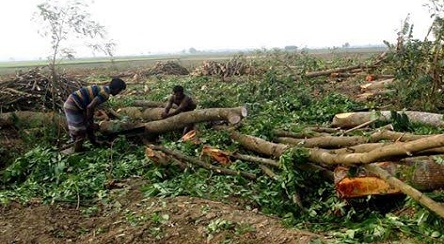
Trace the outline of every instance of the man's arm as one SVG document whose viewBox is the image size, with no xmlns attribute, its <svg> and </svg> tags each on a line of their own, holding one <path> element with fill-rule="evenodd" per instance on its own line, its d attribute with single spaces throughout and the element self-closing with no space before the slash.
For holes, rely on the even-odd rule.
<svg viewBox="0 0 444 244">
<path fill-rule="evenodd" d="M 91 103 L 87 105 L 86 110 L 86 122 L 88 123 L 93 122 L 93 117 L 95 109 L 101 102 L 101 99 L 99 97 L 95 97 L 91 102 Z"/>
<path fill-rule="evenodd" d="M 169 116 L 169 112 L 173 105 L 173 97 L 171 96 L 168 100 L 167 106 L 166 106 L 164 111 L 161 116 L 163 118 L 165 118 Z"/>
<path fill-rule="evenodd" d="M 91 143 L 95 145 L 98 143 L 94 134 L 94 131 L 97 130 L 96 125 L 97 124 L 94 124 L 93 118 L 95 109 L 98 105 L 102 103 L 102 99 L 98 97 L 95 97 L 91 102 L 91 103 L 87 105 L 86 110 L 86 124 L 87 128 L 86 133 L 87 131 L 87 136 Z"/>
<path fill-rule="evenodd" d="M 172 116 L 176 115 L 184 111 L 185 111 L 185 110 L 189 105 L 191 101 L 192 100 L 188 97 L 185 97 L 181 102 L 177 109 L 176 109 L 172 112 L 168 114 L 169 117 Z"/>
</svg>

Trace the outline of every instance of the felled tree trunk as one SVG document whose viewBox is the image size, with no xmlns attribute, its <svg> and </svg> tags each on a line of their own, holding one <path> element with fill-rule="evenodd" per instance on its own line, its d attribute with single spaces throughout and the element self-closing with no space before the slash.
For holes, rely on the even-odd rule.
<svg viewBox="0 0 444 244">
<path fill-rule="evenodd" d="M 379 81 L 370 82 L 362 85 L 360 86 L 361 90 L 362 91 L 364 92 L 372 90 L 372 91 L 377 90 L 385 89 L 387 88 L 393 83 L 394 79 L 392 77 L 391 79 L 387 79 Z"/>
<path fill-rule="evenodd" d="M 290 148 L 289 146 L 281 144 L 272 143 L 260 138 L 248 135 L 245 135 L 235 131 L 231 132 L 231 138 L 236 141 L 240 143 L 243 147 L 254 152 L 273 157 L 279 158 L 284 152 Z M 311 170 L 316 172 L 320 172 L 324 177 L 332 181 L 333 181 L 334 177 L 332 172 L 324 168 L 314 164 L 308 162 L 304 164 L 296 165 L 298 167 L 305 170 Z"/>
<path fill-rule="evenodd" d="M 444 188 L 444 165 L 437 163 L 437 158 L 443 161 L 443 154 L 438 156 L 427 156 L 407 158 L 404 159 L 399 162 L 402 176 L 400 176 L 403 181 L 407 182 L 414 187 L 419 190 L 432 190 Z"/>
<path fill-rule="evenodd" d="M 240 172 L 237 171 L 221 167 L 215 166 L 211 164 L 206 163 L 193 157 L 188 156 L 181 153 L 177 151 L 168 149 L 164 147 L 153 145 L 149 145 L 147 146 L 153 150 L 158 150 L 169 155 L 171 155 L 177 158 L 204 168 L 215 172 L 219 174 L 234 175 L 240 175 L 248 179 L 254 180 L 256 177 L 255 175 L 250 173 L 239 171 Z"/>
<path fill-rule="evenodd" d="M 163 108 L 148 108 L 144 110 L 142 114 L 142 117 L 144 121 L 151 121 L 160 120 L 163 118 L 161 117 L 162 113 L 166 110 Z M 172 112 L 176 109 L 170 109 L 170 112 Z"/>
<path fill-rule="evenodd" d="M 334 117 L 331 125 L 334 127 L 349 128 L 357 126 L 373 119 L 377 118 L 381 121 L 389 121 L 391 118 L 391 111 L 381 111 L 379 112 L 358 112 L 344 113 L 336 114 Z M 398 111 L 399 114 L 405 113 L 411 122 L 421 123 L 434 126 L 439 127 L 444 125 L 443 115 L 441 114 L 432 113 L 416 111 Z"/>
<path fill-rule="evenodd" d="M 313 162 L 328 164 L 342 164 L 346 165 L 357 164 L 367 164 L 395 157 L 406 157 L 414 155 L 426 150 L 444 146 L 444 134 L 441 134 L 408 142 L 403 142 L 393 143 L 373 150 L 366 153 L 361 153 L 331 154 L 328 150 L 322 149 L 309 149 L 309 160 Z"/>
<path fill-rule="evenodd" d="M 215 108 L 203 109 L 180 113 L 180 114 L 161 120 L 153 121 L 145 123 L 125 123 L 110 121 L 103 121 L 100 125 L 100 132 L 104 134 L 114 134 L 119 132 L 133 129 L 143 127 L 145 128 L 145 133 L 149 133 L 158 134 L 184 128 L 185 127 L 192 124 L 207 121 L 221 121 L 219 120 L 227 121 L 232 124 L 238 124 L 243 118 L 247 116 L 247 111 L 245 107 L 237 107 L 235 108 Z"/>
<path fill-rule="evenodd" d="M 356 96 L 356 101 L 362 102 L 365 101 L 369 100 L 377 96 L 383 96 L 396 93 L 394 89 L 387 89 L 385 90 L 374 90 L 365 92 Z"/>
<path fill-rule="evenodd" d="M 386 130 L 382 130 L 374 133 L 369 136 L 371 137 L 359 136 L 323 136 L 305 139 L 298 139 L 287 137 L 281 137 L 275 138 L 276 142 L 283 143 L 305 147 L 310 148 L 318 147 L 319 148 L 335 148 L 348 147 L 366 143 L 373 143 L 378 142 L 382 140 L 399 141 L 403 142 L 408 141 L 429 137 L 431 135 L 416 135 L 408 133 L 403 133 L 390 131 Z"/>
<path fill-rule="evenodd" d="M 409 196 L 434 212 L 442 218 L 444 218 L 444 208 L 443 204 L 434 201 L 430 198 L 424 194 L 412 187 L 406 184 L 393 176 L 386 171 L 377 166 L 373 164 L 369 164 L 364 166 L 366 170 L 377 175 L 382 179 L 383 179 L 391 185 L 401 190 L 405 194 Z"/>
<path fill-rule="evenodd" d="M 166 106 L 166 102 L 157 101 L 139 100 L 135 100 L 132 104 L 132 105 L 137 107 L 154 108 L 161 108 Z M 178 107 L 174 104 L 173 103 L 173 108 L 177 108 Z"/>
</svg>

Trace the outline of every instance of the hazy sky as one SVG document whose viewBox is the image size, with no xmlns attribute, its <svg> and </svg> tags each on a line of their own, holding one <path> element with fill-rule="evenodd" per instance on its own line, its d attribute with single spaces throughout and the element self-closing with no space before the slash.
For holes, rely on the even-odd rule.
<svg viewBox="0 0 444 244">
<path fill-rule="evenodd" d="M 107 28 L 109 35 L 117 44 L 116 55 L 146 54 L 160 52 L 176 52 L 193 47 L 198 50 L 219 49 L 264 48 L 283 47 L 289 45 L 295 45 L 299 47 L 326 47 L 341 46 L 347 42 L 352 45 L 382 44 L 384 40 L 394 43 L 402 22 L 410 12 L 411 22 L 415 24 L 414 37 L 422 39 L 431 23 L 430 15 L 427 8 L 423 6 L 428 0 L 227 0 L 221 1 L 199 0 L 94 0 L 90 7 L 94 18 Z M 49 55 L 49 39 L 44 39 L 37 34 L 38 27 L 31 20 L 32 14 L 37 10 L 36 6 L 43 0 L 2 0 L 0 19 L 1 30 L 0 49 L 0 60 L 44 58 Z"/>
</svg>

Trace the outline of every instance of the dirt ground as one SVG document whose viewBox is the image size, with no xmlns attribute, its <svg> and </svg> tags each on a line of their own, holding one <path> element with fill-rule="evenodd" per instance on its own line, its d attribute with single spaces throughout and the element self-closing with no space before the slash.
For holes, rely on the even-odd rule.
<svg viewBox="0 0 444 244">
<path fill-rule="evenodd" d="M 12 203 L 1 209 L 0 222 L 0 243 L 183 243 L 187 244 L 196 243 L 307 243 L 316 240 L 329 241 L 326 237 L 304 231 L 284 227 L 279 219 L 261 214 L 256 210 L 246 210 L 234 205 L 191 197 L 180 196 L 173 198 L 144 198 L 139 189 L 144 184 L 139 180 L 130 180 L 121 188 L 113 190 L 113 196 L 117 199 L 108 205 L 104 204 L 98 209 L 92 209 L 82 205 L 77 209 L 77 204 L 41 204 L 38 199 L 25 206 L 16 203 Z"/>
</svg>

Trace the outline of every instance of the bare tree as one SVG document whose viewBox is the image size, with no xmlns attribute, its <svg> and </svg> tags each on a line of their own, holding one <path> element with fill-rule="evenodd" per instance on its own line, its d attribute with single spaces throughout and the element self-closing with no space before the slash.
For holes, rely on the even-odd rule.
<svg viewBox="0 0 444 244">
<path fill-rule="evenodd" d="M 49 39 L 52 51 L 51 55 L 48 57 L 52 83 L 51 90 L 52 95 L 54 95 L 54 86 L 58 80 L 57 64 L 65 58 L 74 59 L 75 50 L 69 46 L 69 41 L 77 39 L 85 42 L 85 46 L 91 48 L 95 51 L 101 51 L 112 58 L 115 45 L 113 42 L 106 40 L 106 31 L 104 27 L 92 19 L 91 13 L 89 11 L 89 5 L 86 1 L 76 0 L 70 0 L 61 2 L 56 0 L 47 0 L 37 6 L 38 10 L 34 14 L 33 19 L 41 25 L 41 29 L 37 32 L 42 36 Z"/>
</svg>

